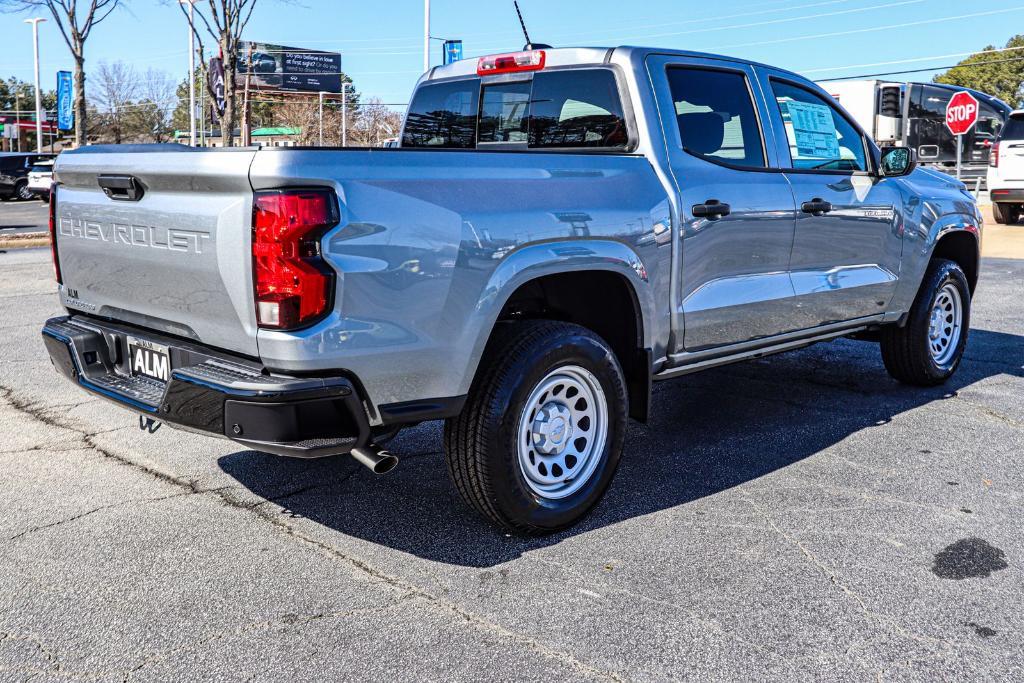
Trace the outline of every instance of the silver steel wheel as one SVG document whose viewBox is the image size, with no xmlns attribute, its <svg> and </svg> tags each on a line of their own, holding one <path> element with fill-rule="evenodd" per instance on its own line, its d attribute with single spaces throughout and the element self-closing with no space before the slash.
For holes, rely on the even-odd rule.
<svg viewBox="0 0 1024 683">
<path fill-rule="evenodd" d="M 24 200 L 31 200 L 34 196 L 32 192 L 28 189 L 27 184 L 18 185 L 17 191 L 17 195 L 19 199 Z"/>
<path fill-rule="evenodd" d="M 928 341 L 930 354 L 934 362 L 940 366 L 944 366 L 954 357 L 962 334 L 963 304 L 959 289 L 952 283 L 947 283 L 939 291 L 934 300 L 930 320 Z"/>
<path fill-rule="evenodd" d="M 520 467 L 528 486 L 535 494 L 548 499 L 560 499 L 570 496 L 586 484 L 598 466 L 606 445 L 609 419 L 607 398 L 595 374 L 579 366 L 565 366 L 551 372 L 539 382 L 526 401 L 518 423 L 517 454 Z"/>
</svg>

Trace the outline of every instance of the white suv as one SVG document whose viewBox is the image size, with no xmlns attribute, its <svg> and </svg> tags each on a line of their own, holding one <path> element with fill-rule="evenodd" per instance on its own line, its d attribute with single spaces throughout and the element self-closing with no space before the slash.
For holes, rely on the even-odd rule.
<svg viewBox="0 0 1024 683">
<path fill-rule="evenodd" d="M 1011 113 L 991 152 L 987 180 L 995 221 L 1002 224 L 1016 224 L 1024 212 L 1024 110 L 1016 110 Z"/>
</svg>

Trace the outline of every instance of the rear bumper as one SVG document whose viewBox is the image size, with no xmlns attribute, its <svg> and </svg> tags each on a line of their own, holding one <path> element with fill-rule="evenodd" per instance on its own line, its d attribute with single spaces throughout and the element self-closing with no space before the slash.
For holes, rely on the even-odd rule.
<svg viewBox="0 0 1024 683">
<path fill-rule="evenodd" d="M 49 319 L 41 334 L 55 368 L 82 388 L 153 419 L 193 431 L 230 439 L 251 448 L 283 456 L 311 458 L 343 454 L 370 442 L 370 429 L 365 410 L 352 382 L 345 377 L 293 377 L 267 374 L 259 363 L 172 338 L 113 323 L 75 316 Z M 129 374 L 126 343 L 129 336 L 168 347 L 171 369 L 169 382 Z"/>
<path fill-rule="evenodd" d="M 1024 189 L 1002 188 L 990 190 L 990 197 L 992 202 L 1003 203 L 1024 203 Z"/>
</svg>

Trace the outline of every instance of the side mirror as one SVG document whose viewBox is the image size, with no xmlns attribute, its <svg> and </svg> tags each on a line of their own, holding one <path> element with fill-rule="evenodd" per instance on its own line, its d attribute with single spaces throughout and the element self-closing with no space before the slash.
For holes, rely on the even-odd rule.
<svg viewBox="0 0 1024 683">
<path fill-rule="evenodd" d="M 881 150 L 880 173 L 881 177 L 897 177 L 909 175 L 917 166 L 916 150 L 906 147 L 886 147 Z"/>
</svg>

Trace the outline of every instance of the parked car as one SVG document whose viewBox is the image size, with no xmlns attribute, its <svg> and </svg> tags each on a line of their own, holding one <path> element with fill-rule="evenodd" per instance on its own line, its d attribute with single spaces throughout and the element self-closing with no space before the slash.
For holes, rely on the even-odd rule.
<svg viewBox="0 0 1024 683">
<path fill-rule="evenodd" d="M 1024 110 L 1015 110 L 1009 117 L 992 149 L 988 171 L 988 184 L 995 222 L 1003 224 L 1013 224 L 1018 223 L 1024 211 Z"/>
<path fill-rule="evenodd" d="M 41 160 L 33 166 L 31 168 L 28 175 L 27 190 L 35 197 L 40 199 L 44 202 L 49 202 L 50 190 L 53 179 L 53 170 L 54 160 L 49 159 L 45 160 Z"/>
<path fill-rule="evenodd" d="M 155 420 L 235 440 L 246 447 L 299 458 L 349 454 L 378 473 L 397 464 L 378 442 L 404 426 L 443 419 L 447 469 L 465 500 L 492 523 L 520 533 L 546 533 L 572 525 L 602 498 L 621 458 L 629 418 L 647 420 L 654 382 L 850 335 L 880 342 L 882 363 L 895 379 L 918 387 L 942 384 L 956 372 L 967 342 L 972 297 L 978 280 L 981 214 L 962 182 L 917 165 L 908 147 L 878 148 L 826 91 L 796 74 L 761 64 L 701 53 L 628 48 L 531 50 L 435 67 L 417 83 L 398 149 L 215 149 L 89 146 L 60 155 L 52 232 L 59 293 L 67 314 L 47 321 L 42 334 L 55 368 L 84 389 Z"/>
<path fill-rule="evenodd" d="M 30 200 L 36 196 L 29 188 L 29 170 L 39 162 L 53 159 L 55 155 L 49 154 L 25 153 L 0 153 L 0 198 L 7 200 L 12 199 Z"/>
</svg>

